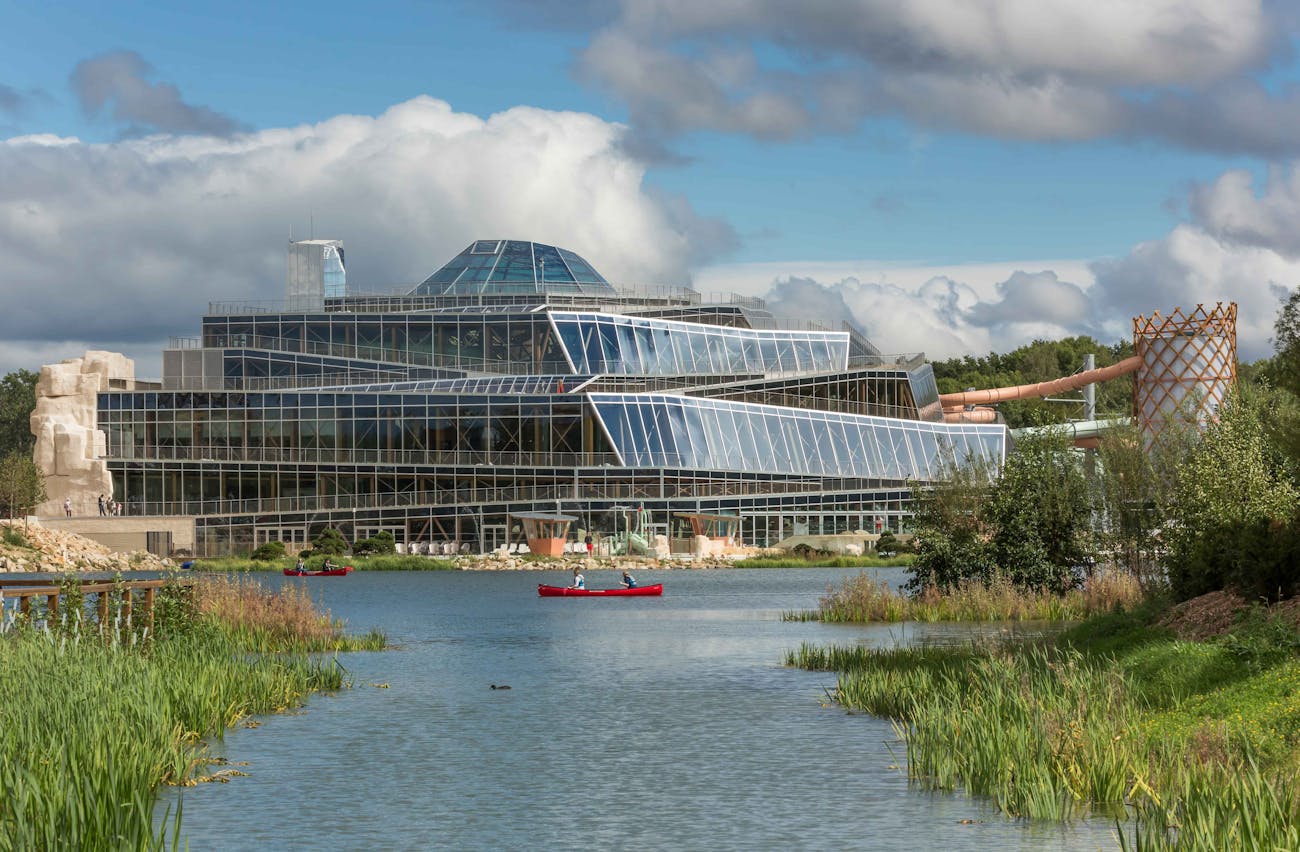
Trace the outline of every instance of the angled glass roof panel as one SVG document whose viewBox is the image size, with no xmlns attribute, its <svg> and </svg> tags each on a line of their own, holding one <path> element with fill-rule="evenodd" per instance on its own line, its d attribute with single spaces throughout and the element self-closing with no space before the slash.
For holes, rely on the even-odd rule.
<svg viewBox="0 0 1300 852">
<path fill-rule="evenodd" d="M 566 249 L 561 248 L 557 250 L 568 266 L 575 279 L 579 282 L 587 284 L 608 284 L 607 280 L 580 256 L 573 252 Z"/>
<path fill-rule="evenodd" d="M 478 239 L 411 291 L 410 296 L 424 296 L 509 293 L 542 295 L 549 292 L 617 297 L 617 291 L 579 255 L 566 249 L 527 241 Z"/>
</svg>

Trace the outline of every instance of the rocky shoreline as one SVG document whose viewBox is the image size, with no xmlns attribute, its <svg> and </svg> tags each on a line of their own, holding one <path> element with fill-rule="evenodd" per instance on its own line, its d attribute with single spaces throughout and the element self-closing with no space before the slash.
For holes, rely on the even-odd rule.
<svg viewBox="0 0 1300 852">
<path fill-rule="evenodd" d="M 146 552 L 116 553 L 99 543 L 79 535 L 49 528 L 34 523 L 26 524 L 22 521 L 0 521 L 0 573 L 158 571 L 175 566 L 172 561 Z"/>
</svg>

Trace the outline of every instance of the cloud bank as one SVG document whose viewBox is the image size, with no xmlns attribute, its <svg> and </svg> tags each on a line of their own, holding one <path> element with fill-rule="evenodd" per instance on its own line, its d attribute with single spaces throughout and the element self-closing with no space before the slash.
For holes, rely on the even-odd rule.
<svg viewBox="0 0 1300 852">
<path fill-rule="evenodd" d="M 787 276 L 768 281 L 766 297 L 772 306 L 833 325 L 843 318 L 859 324 L 882 351 L 893 353 L 923 352 L 936 359 L 1010 350 L 1032 341 L 1087 334 L 1106 344 L 1131 339 L 1131 317 L 1232 301 L 1238 303 L 1238 354 L 1245 361 L 1272 355 L 1273 325 L 1284 298 L 1300 286 L 1300 219 L 1285 216 L 1298 199 L 1294 174 L 1270 182 L 1262 196 L 1243 189 L 1241 174 L 1229 172 L 1210 185 L 1193 190 L 1194 220 L 1180 224 L 1160 239 L 1137 244 L 1124 256 L 1092 261 L 1086 274 L 1071 271 L 1072 280 L 1050 268 L 1030 267 L 991 279 L 979 266 L 923 277 L 893 273 L 872 281 L 856 274 L 836 279 Z"/>
<path fill-rule="evenodd" d="M 624 128 L 590 115 L 517 107 L 486 118 L 453 111 L 447 103 L 421 96 L 374 117 L 343 115 L 317 124 L 219 136 L 156 135 L 99 145 L 44 135 L 0 140 L 0 285 L 7 306 L 0 314 L 0 370 L 37 366 L 56 343 L 70 345 L 64 357 L 77 356 L 81 340 L 100 348 L 113 342 L 156 372 L 158 350 L 170 334 L 193 334 L 209 300 L 282 298 L 286 239 L 292 224 L 301 239 L 311 216 L 317 237 L 343 237 L 348 247 L 350 286 L 382 291 L 421 279 L 475 238 L 523 238 L 563 245 L 580 252 L 614 281 L 687 283 L 691 264 L 709 260 L 735 243 L 735 235 L 725 223 L 700 218 L 683 199 L 646 190 L 643 165 L 628 155 L 619 142 Z"/>
<path fill-rule="evenodd" d="M 770 141 L 851 128 L 868 117 L 900 117 L 922 127 L 1033 141 L 1077 141 L 1104 138 L 1153 139 L 1196 150 L 1280 156 L 1300 152 L 1300 92 L 1294 87 L 1264 88 L 1259 76 L 1289 58 L 1287 5 L 1259 0 L 1098 0 L 1084 4 L 1073 0 L 916 0 L 902 4 L 888 0 L 811 0 L 797 5 L 781 0 L 733 0 L 705 4 L 690 0 L 620 0 L 614 11 L 582 19 L 564 4 L 547 4 L 529 15 L 557 25 L 594 27 L 577 61 L 577 75 L 626 102 L 635 128 L 645 137 L 662 139 L 695 130 L 742 133 Z"/>
</svg>

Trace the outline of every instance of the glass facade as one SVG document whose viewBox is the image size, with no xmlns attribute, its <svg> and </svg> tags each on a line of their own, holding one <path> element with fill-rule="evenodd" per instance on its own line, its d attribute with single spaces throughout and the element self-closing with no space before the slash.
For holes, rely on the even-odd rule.
<svg viewBox="0 0 1300 852">
<path fill-rule="evenodd" d="M 539 243 L 511 240 L 477 240 L 415 288 L 410 295 L 442 296 L 483 293 L 538 295 L 550 292 L 615 297 L 617 292 L 584 258 L 569 250 Z"/>
<path fill-rule="evenodd" d="M 825 372 L 844 369 L 848 361 L 848 333 L 772 331 L 710 326 L 669 320 L 553 311 L 551 316 L 567 356 L 575 372 L 649 375 Z"/>
<path fill-rule="evenodd" d="M 201 335 L 165 351 L 163 380 L 154 389 L 110 390 L 98 395 L 98 427 L 105 433 L 115 495 L 131 513 L 195 515 L 199 554 L 238 552 L 272 539 L 301 544 L 330 524 L 352 539 L 388 529 L 404 547 L 420 552 L 481 551 L 512 543 L 512 513 L 544 511 L 577 514 L 582 529 L 609 530 L 624 506 L 643 507 L 653 531 L 672 536 L 675 511 L 741 514 L 743 539 L 763 546 L 795 534 L 906 529 L 910 481 L 932 481 L 946 459 L 1002 461 L 1006 431 L 999 425 L 944 424 L 931 369 L 918 357 L 882 356 L 855 332 L 752 327 L 766 313 L 760 300 L 746 299 L 744 310 L 711 307 L 689 292 L 673 297 L 619 293 L 573 251 L 525 242 L 480 239 L 427 280 L 417 309 L 410 295 L 327 300 L 321 310 L 218 310 L 203 318 Z M 469 307 L 462 294 L 475 286 L 505 300 Z M 553 285 L 572 288 L 561 308 L 541 294 Z"/>
<path fill-rule="evenodd" d="M 926 481 L 936 478 L 945 462 L 979 460 L 1001 465 L 1004 446 L 1002 426 L 950 425 L 657 394 L 591 394 L 600 420 L 623 464 L 635 467 L 677 467 L 839 477 Z"/>
</svg>

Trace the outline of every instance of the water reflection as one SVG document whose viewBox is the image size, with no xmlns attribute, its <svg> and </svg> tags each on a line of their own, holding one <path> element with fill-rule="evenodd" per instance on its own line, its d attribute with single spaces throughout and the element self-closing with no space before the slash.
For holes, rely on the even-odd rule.
<svg viewBox="0 0 1300 852">
<path fill-rule="evenodd" d="M 295 848 L 728 849 L 828 848 L 1069 849 L 1115 848 L 1108 825 L 1092 822 L 1066 829 L 1004 820 L 982 802 L 912 791 L 898 768 L 898 748 L 889 722 L 822 705 L 834 676 L 781 668 L 782 653 L 804 642 L 890 644 L 920 635 L 941 636 L 951 627 L 850 626 L 780 621 L 782 612 L 807 608 L 854 571 L 677 571 L 663 574 L 664 598 L 542 599 L 535 592 L 537 582 L 560 582 L 560 572 L 355 574 L 347 578 L 275 578 L 267 582 L 304 583 L 356 629 L 379 625 L 401 648 L 344 658 L 357 686 L 338 695 L 314 697 L 300 714 L 263 718 L 260 729 L 231 731 L 217 751 L 249 764 L 250 777 L 184 790 L 184 832 L 195 850 Z M 593 588 L 616 583 L 614 572 L 591 572 Z"/>
</svg>

